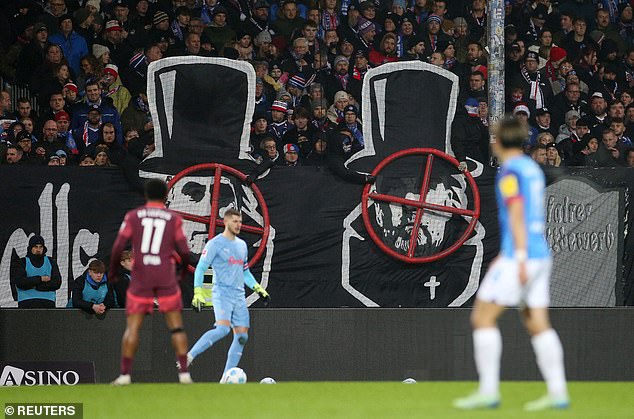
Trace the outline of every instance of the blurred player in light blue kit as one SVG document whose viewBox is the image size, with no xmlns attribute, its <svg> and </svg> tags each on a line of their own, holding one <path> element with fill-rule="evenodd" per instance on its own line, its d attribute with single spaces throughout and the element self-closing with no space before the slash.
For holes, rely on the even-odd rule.
<svg viewBox="0 0 634 419">
<path fill-rule="evenodd" d="M 524 324 L 531 337 L 531 341 L 540 371 L 547 384 L 548 394 L 525 405 L 525 410 L 563 409 L 569 406 L 564 366 L 562 345 L 556 332 L 551 326 L 548 315 L 550 274 L 552 263 L 550 254 L 544 234 L 545 226 L 544 196 L 545 192 L 545 179 L 542 171 L 530 157 L 524 155 L 521 147 L 528 135 L 526 129 L 516 120 L 508 119 L 501 122 L 498 129 L 494 152 L 503 164 L 497 176 L 496 187 L 501 235 L 501 252 L 492 263 L 479 288 L 471 318 L 473 329 L 474 356 L 479 378 L 479 390 L 473 395 L 454 401 L 454 406 L 461 409 L 495 408 L 500 404 L 499 383 L 502 338 L 496 322 L 507 306 L 520 306 Z"/>
<path fill-rule="evenodd" d="M 225 226 L 224 232 L 210 240 L 206 244 L 196 268 L 194 278 L 194 296 L 192 304 L 195 308 L 204 305 L 205 299 L 202 286 L 205 271 L 211 266 L 214 271 L 214 278 L 212 292 L 212 299 L 216 321 L 214 328 L 204 333 L 187 354 L 188 365 L 199 355 L 230 333 L 232 326 L 234 335 L 228 354 L 224 372 L 238 365 L 241 358 L 243 349 L 248 339 L 249 315 L 246 303 L 245 290 L 245 284 L 267 302 L 270 298 L 268 293 L 256 281 L 247 266 L 248 252 L 246 243 L 236 236 L 240 233 L 242 223 L 241 212 L 229 208 L 225 213 L 223 219 Z"/>
</svg>

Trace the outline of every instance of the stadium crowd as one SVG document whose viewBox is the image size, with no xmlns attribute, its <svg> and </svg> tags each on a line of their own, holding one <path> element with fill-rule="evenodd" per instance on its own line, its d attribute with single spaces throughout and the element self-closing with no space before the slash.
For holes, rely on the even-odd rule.
<svg viewBox="0 0 634 419">
<path fill-rule="evenodd" d="M 166 56 L 218 56 L 251 62 L 256 72 L 255 115 L 252 122 L 251 143 L 255 159 L 281 165 L 322 165 L 330 155 L 340 159 L 365 147 L 360 112 L 362 81 L 368 69 L 391 62 L 419 59 L 458 74 L 460 82 L 459 106 L 452 129 L 453 149 L 461 163 L 468 157 L 488 162 L 487 49 L 487 13 L 485 0 L 284 0 L 272 3 L 262 0 L 11 0 L 0 12 L 0 72 L 5 87 L 27 87 L 31 95 L 12 101 L 10 89 L 0 93 L 0 126 L 2 162 L 8 164 L 30 164 L 100 166 L 136 164 L 153 151 L 153 119 L 146 99 L 147 64 Z M 579 166 L 634 166 L 634 14 L 629 0 L 505 0 L 506 87 L 506 110 L 531 127 L 525 151 L 541 164 Z"/>
</svg>

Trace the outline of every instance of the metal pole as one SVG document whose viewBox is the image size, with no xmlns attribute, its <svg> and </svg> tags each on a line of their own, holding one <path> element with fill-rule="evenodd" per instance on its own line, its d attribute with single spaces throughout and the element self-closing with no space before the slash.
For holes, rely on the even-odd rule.
<svg viewBox="0 0 634 419">
<path fill-rule="evenodd" d="M 489 0 L 488 15 L 488 46 L 489 50 L 488 73 L 488 98 L 489 112 L 488 119 L 490 129 L 503 117 L 505 110 L 505 71 L 504 67 L 505 63 L 504 23 L 505 17 L 504 4 L 504 0 Z M 495 142 L 494 137 L 491 135 L 491 142 Z"/>
</svg>

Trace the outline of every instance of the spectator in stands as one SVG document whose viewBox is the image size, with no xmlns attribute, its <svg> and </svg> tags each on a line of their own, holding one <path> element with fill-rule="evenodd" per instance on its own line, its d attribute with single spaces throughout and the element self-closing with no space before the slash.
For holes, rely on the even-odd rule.
<svg viewBox="0 0 634 419">
<path fill-rule="evenodd" d="M 532 147 L 531 154 L 531 158 L 537 163 L 541 165 L 545 165 L 546 164 L 547 154 L 547 149 L 545 145 L 541 144 L 536 144 L 536 145 Z"/>
<path fill-rule="evenodd" d="M 15 114 L 11 111 L 12 107 L 12 103 L 10 93 L 3 89 L 0 93 L 0 120 L 2 120 L 2 124 L 0 124 L 0 133 L 5 130 L 9 128 L 12 123 L 15 122 L 16 118 Z"/>
<path fill-rule="evenodd" d="M 602 93 L 598 92 L 594 92 L 591 97 L 590 102 L 590 107 L 588 117 L 588 122 L 590 130 L 596 135 L 600 135 L 604 128 L 608 128 L 610 124 L 610 119 L 607 113 L 607 103 Z"/>
<path fill-rule="evenodd" d="M 74 280 L 71 287 L 72 298 L 68 307 L 80 309 L 90 314 L 95 314 L 100 315 L 105 313 L 107 309 L 113 308 L 115 305 L 114 291 L 110 283 L 108 283 L 107 276 L 105 272 L 105 265 L 102 261 L 95 259 L 90 262 L 86 271 Z"/>
<path fill-rule="evenodd" d="M 357 29 L 358 37 L 354 38 L 344 38 L 340 36 L 340 38 L 345 39 L 354 39 L 355 43 L 354 50 L 360 49 L 369 54 L 374 49 L 373 45 L 375 37 L 377 33 L 375 24 L 372 22 L 360 16 L 357 21 Z"/>
<path fill-rule="evenodd" d="M 87 154 L 84 154 L 80 157 L 79 162 L 79 166 L 83 167 L 87 167 L 94 166 L 95 164 L 94 159 L 91 155 Z"/>
<path fill-rule="evenodd" d="M 328 110 L 326 115 L 330 122 L 334 125 L 338 125 L 344 121 L 344 110 L 349 104 L 349 98 L 348 94 L 344 91 L 340 91 L 335 94 L 333 103 Z"/>
<path fill-rule="evenodd" d="M 11 144 L 6 147 L 4 163 L 6 164 L 13 165 L 22 164 L 22 159 L 23 153 L 21 148 L 17 146 Z"/>
<path fill-rule="evenodd" d="M 99 138 L 100 129 L 102 125 L 101 113 L 98 107 L 89 109 L 86 120 L 83 125 L 72 130 L 71 134 L 77 148 L 79 154 L 83 154 L 85 152 L 86 148 L 98 142 Z"/>
<path fill-rule="evenodd" d="M 35 235 L 29 239 L 26 256 L 22 258 L 12 258 L 10 272 L 10 281 L 13 298 L 18 301 L 18 308 L 55 308 L 56 292 L 61 286 L 62 281 L 58 265 L 52 257 L 46 255 L 47 250 L 43 236 Z"/>
<path fill-rule="evenodd" d="M 339 124 L 338 129 L 348 129 L 355 139 L 361 146 L 363 148 L 365 144 L 363 134 L 362 126 L 358 117 L 358 112 L 356 108 L 352 105 L 348 105 L 343 109 L 344 120 Z"/>
<path fill-rule="evenodd" d="M 104 66 L 100 60 L 92 55 L 87 55 L 81 58 L 80 64 L 81 70 L 76 79 L 76 83 L 79 92 L 85 92 L 86 82 L 90 80 L 100 80 L 103 74 Z M 95 44 L 93 47 L 93 51 L 97 50 L 99 52 L 100 48 L 108 49 L 105 47 Z M 104 52 L 101 56 L 109 56 L 109 52 Z"/>
<path fill-rule="evenodd" d="M 133 261 L 132 252 L 129 250 L 125 250 L 121 253 L 120 262 L 120 267 L 117 273 L 117 282 L 113 283 L 113 288 L 116 302 L 118 307 L 122 308 L 126 308 L 126 295 L 131 279 L 131 272 Z"/>
<path fill-rule="evenodd" d="M 117 66 L 113 64 L 109 64 L 105 66 L 100 82 L 103 93 L 103 97 L 111 99 L 113 104 L 118 112 L 122 114 L 128 106 L 131 99 L 131 95 L 128 89 L 122 85 Z"/>
<path fill-rule="evenodd" d="M 315 129 L 310 122 L 310 115 L 307 109 L 302 107 L 297 107 L 293 113 L 293 125 L 284 135 L 282 139 L 282 144 L 298 144 L 300 136 L 301 137 L 311 138 Z"/>
<path fill-rule="evenodd" d="M 292 167 L 301 166 L 301 162 L 299 158 L 299 147 L 295 144 L 286 144 L 283 146 L 284 154 L 284 165 L 288 167 Z"/>
<path fill-rule="evenodd" d="M 452 125 L 451 138 L 451 145 L 456 157 L 460 163 L 459 170 L 467 170 L 467 156 L 481 163 L 488 163 L 490 154 L 489 149 L 489 138 L 488 129 L 483 125 L 479 115 L 479 105 L 477 100 L 473 98 L 469 98 L 465 103 L 464 110 L 458 108 Z"/>
<path fill-rule="evenodd" d="M 86 43 L 90 51 L 90 47 L 93 43 L 96 37 L 95 33 L 92 26 L 95 19 L 95 15 L 93 15 L 87 8 L 83 7 L 76 10 L 73 14 L 73 30 L 86 41 Z"/>
<path fill-rule="evenodd" d="M 100 145 L 95 148 L 94 161 L 94 165 L 100 167 L 110 167 L 111 163 L 108 154 L 108 147 L 104 145 Z"/>
<path fill-rule="evenodd" d="M 281 7 L 281 16 L 274 22 L 271 27 L 276 34 L 282 36 L 288 41 L 294 31 L 301 31 L 305 22 L 305 20 L 299 15 L 296 0 L 288 0 L 283 3 Z"/>
<path fill-rule="evenodd" d="M 561 157 L 560 157 L 555 143 L 552 142 L 546 145 L 546 160 L 545 165 L 549 166 L 558 167 L 561 165 Z"/>
<path fill-rule="evenodd" d="M 86 40 L 73 29 L 73 23 L 71 15 L 66 14 L 59 17 L 58 23 L 59 31 L 53 34 L 49 37 L 49 42 L 60 46 L 67 61 L 74 74 L 78 74 L 80 70 L 80 59 L 89 52 Z"/>
<path fill-rule="evenodd" d="M 398 61 L 397 50 L 397 36 L 392 33 L 386 33 L 382 38 L 378 50 L 374 50 L 370 51 L 369 56 L 369 61 L 372 66 L 378 66 L 385 63 L 390 62 L 394 62 Z"/>
<path fill-rule="evenodd" d="M 144 89 L 131 99 L 130 103 L 122 115 L 121 119 L 123 130 L 136 130 L 143 139 L 148 138 L 153 136 L 154 127 L 151 116 L 147 96 Z"/>
<path fill-rule="evenodd" d="M 17 119 L 21 121 L 24 118 L 35 118 L 36 115 L 34 110 L 33 110 L 31 102 L 29 98 L 22 97 L 17 100 L 17 116 L 16 114 Z"/>
<path fill-rule="evenodd" d="M 64 57 L 61 48 L 55 44 L 47 44 L 46 51 L 43 64 L 39 66 L 33 74 L 29 82 L 29 88 L 33 94 L 39 95 L 46 83 L 50 78 L 53 73 L 54 66 L 64 63 L 69 64 Z"/>
<path fill-rule="evenodd" d="M 117 20 L 110 20 L 106 22 L 101 44 L 109 48 L 111 61 L 115 64 L 122 66 L 129 62 L 131 57 L 134 55 L 134 49 L 123 33 L 123 29 Z"/>
<path fill-rule="evenodd" d="M 40 157 L 45 156 L 49 156 L 53 154 L 58 150 L 64 150 L 68 155 L 70 152 L 66 146 L 65 138 L 58 136 L 58 130 L 57 123 L 53 120 L 49 120 L 45 122 L 43 129 L 43 134 L 39 141 L 35 145 L 35 151 Z"/>
<path fill-rule="evenodd" d="M 634 148 L 630 148 L 626 150 L 625 155 L 626 167 L 630 168 L 634 168 Z"/>
<path fill-rule="evenodd" d="M 48 0 L 47 4 L 44 8 L 43 13 L 38 16 L 37 21 L 43 22 L 46 26 L 50 34 L 55 34 L 58 30 L 58 22 L 61 16 L 65 15 L 69 12 L 67 8 L 64 0 Z"/>
<path fill-rule="evenodd" d="M 570 110 L 565 113 L 565 124 L 560 125 L 557 136 L 554 140 L 557 144 L 563 140 L 570 137 L 575 131 L 577 122 L 580 118 L 580 113 L 575 110 Z"/>
<path fill-rule="evenodd" d="M 33 136 L 26 131 L 22 131 L 16 135 L 16 145 L 22 150 L 21 164 L 42 164 L 42 162 L 36 154 L 33 149 Z"/>
<path fill-rule="evenodd" d="M 275 139 L 278 144 L 281 144 L 283 136 L 290 127 L 288 121 L 286 117 L 288 107 L 287 103 L 280 100 L 273 101 L 271 108 L 271 122 L 269 125 L 269 132 Z"/>
<path fill-rule="evenodd" d="M 227 23 L 227 9 L 222 6 L 214 7 L 213 18 L 211 23 L 204 29 L 204 33 L 215 48 L 216 51 L 219 56 L 224 56 L 224 48 L 229 45 L 231 41 L 235 39 L 236 33 Z"/>
<path fill-rule="evenodd" d="M 91 108 L 98 108 L 101 113 L 101 118 L 102 122 L 112 122 L 117 132 L 117 141 L 123 144 L 123 137 L 120 116 L 116 108 L 112 105 L 112 101 L 106 98 L 102 98 L 102 90 L 98 80 L 92 80 L 87 83 L 86 88 L 86 97 L 83 103 L 78 104 L 73 111 L 73 121 L 71 126 L 74 130 L 83 127 L 87 120 L 88 112 Z"/>
<path fill-rule="evenodd" d="M 70 110 L 74 106 L 80 101 L 79 94 L 78 86 L 72 82 L 68 82 L 63 86 L 62 93 L 64 100 L 65 104 L 64 108 Z"/>
</svg>

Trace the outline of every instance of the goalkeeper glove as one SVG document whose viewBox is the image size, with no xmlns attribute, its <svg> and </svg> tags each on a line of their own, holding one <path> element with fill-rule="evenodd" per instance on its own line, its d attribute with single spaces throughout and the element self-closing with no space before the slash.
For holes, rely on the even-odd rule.
<svg viewBox="0 0 634 419">
<path fill-rule="evenodd" d="M 205 304 L 205 298 L 204 294 L 203 289 L 202 287 L 195 287 L 194 290 L 194 296 L 192 300 L 192 308 L 199 312 L 201 311 Z"/>
<path fill-rule="evenodd" d="M 254 293 L 255 292 L 262 298 L 265 305 L 268 305 L 271 299 L 270 300 L 270 296 L 268 293 L 260 284 L 256 284 L 253 289 Z"/>
</svg>

